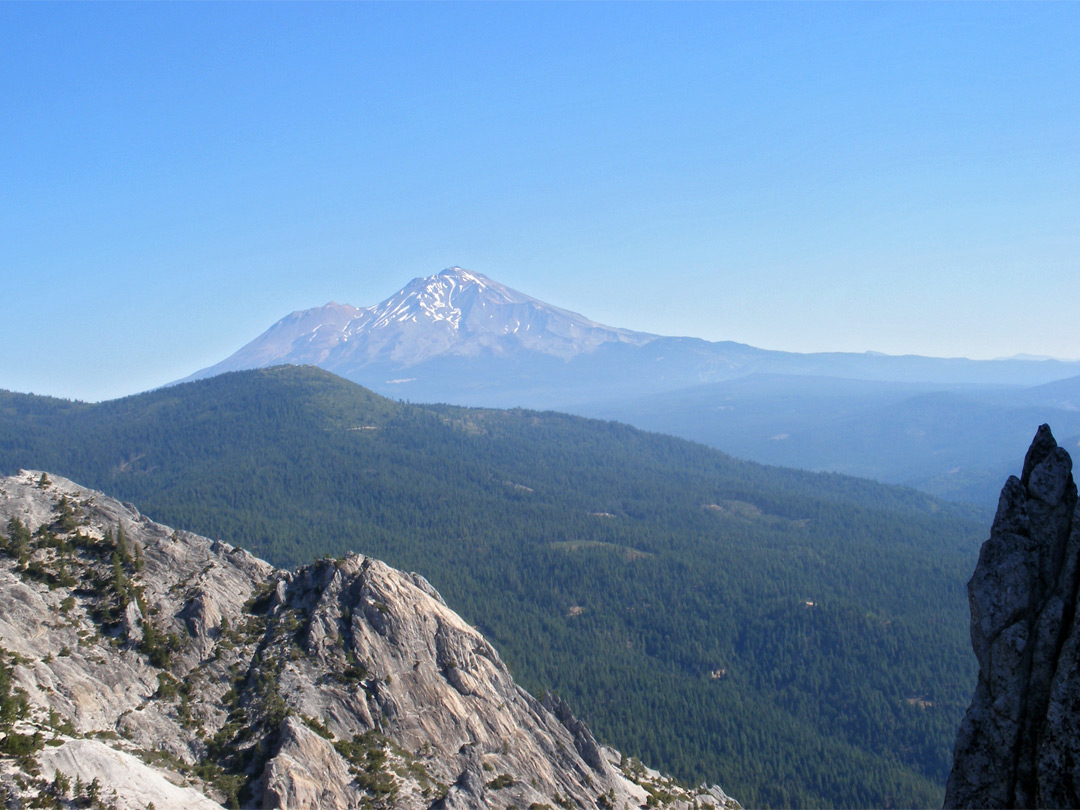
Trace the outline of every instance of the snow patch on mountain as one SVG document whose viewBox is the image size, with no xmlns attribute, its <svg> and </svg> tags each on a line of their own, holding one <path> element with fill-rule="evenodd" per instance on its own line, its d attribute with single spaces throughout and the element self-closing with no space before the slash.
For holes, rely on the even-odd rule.
<svg viewBox="0 0 1080 810">
<path fill-rule="evenodd" d="M 481 357 L 547 356 L 567 360 L 613 343 L 641 346 L 655 339 L 655 335 L 601 325 L 577 313 L 557 308 L 505 286 L 477 272 L 454 266 L 428 277 L 417 278 L 381 303 L 363 309 L 334 303 L 290 314 L 229 358 L 188 378 L 198 379 L 229 371 L 283 364 L 312 364 L 347 376 L 371 365 L 385 364 L 406 367 L 442 356 Z"/>
</svg>

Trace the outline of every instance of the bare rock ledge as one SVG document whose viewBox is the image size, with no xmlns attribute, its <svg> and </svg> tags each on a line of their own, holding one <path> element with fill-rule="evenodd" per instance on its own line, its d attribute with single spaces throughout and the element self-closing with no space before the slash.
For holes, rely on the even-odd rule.
<svg viewBox="0 0 1080 810">
<path fill-rule="evenodd" d="M 25 470 L 0 482 L 0 802 L 14 807 L 51 797 L 73 805 L 77 798 L 96 798 L 101 806 L 136 810 L 233 806 L 267 808 L 639 808 L 735 808 L 739 805 L 715 787 L 685 788 L 601 745 L 557 698 L 536 699 L 517 686 L 492 645 L 454 613 L 424 579 L 359 555 L 319 561 L 293 572 L 277 570 L 241 549 L 154 523 L 130 506 L 56 476 Z"/>
</svg>

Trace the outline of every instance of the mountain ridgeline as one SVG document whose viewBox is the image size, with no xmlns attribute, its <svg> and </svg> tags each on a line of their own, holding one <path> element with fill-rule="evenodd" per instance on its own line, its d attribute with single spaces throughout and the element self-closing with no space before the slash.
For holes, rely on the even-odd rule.
<svg viewBox="0 0 1080 810">
<path fill-rule="evenodd" d="M 440 363 L 449 357 L 496 359 L 531 354 L 568 360 L 589 353 L 605 345 L 642 346 L 658 336 L 605 326 L 579 315 L 542 302 L 500 284 L 483 275 L 454 267 L 427 278 L 416 278 L 396 294 L 377 305 L 363 309 L 337 304 L 291 314 L 243 349 L 221 363 L 193 375 L 199 379 L 226 371 L 286 363 L 319 365 L 349 378 L 369 366 L 407 368 L 437 359 Z"/>
<path fill-rule="evenodd" d="M 699 441 L 746 459 L 806 469 L 835 471 L 913 487 L 944 498 L 981 504 L 990 512 L 1013 457 L 1025 448 L 1033 424 L 1052 421 L 1064 442 L 1080 442 L 1080 362 L 1017 358 L 987 361 L 862 353 L 797 353 L 766 350 L 731 341 L 712 342 L 690 337 L 669 337 L 607 326 L 525 295 L 479 273 L 454 267 L 428 277 L 416 279 L 379 304 L 364 308 L 335 303 L 289 314 L 228 358 L 187 378 L 200 379 L 224 372 L 283 364 L 316 365 L 393 398 L 478 406 L 548 408 L 622 422 Z"/>
<path fill-rule="evenodd" d="M 950 747 L 976 674 L 968 653 L 965 584 L 982 532 L 969 511 L 918 493 L 833 474 L 810 474 L 738 461 L 706 447 L 616 424 L 552 413 L 409 405 L 387 399 L 316 368 L 281 367 L 221 376 L 95 405 L 16 394 L 0 394 L 0 471 L 47 469 L 136 504 L 155 519 L 241 546 L 283 567 L 356 551 L 421 574 L 499 650 L 520 683 L 535 692 L 553 688 L 609 744 L 692 783 L 714 782 L 750 806 L 928 806 L 940 803 L 950 762 Z"/>
<path fill-rule="evenodd" d="M 756 374 L 668 393 L 583 405 L 574 410 L 584 415 L 628 422 L 644 429 L 674 434 L 717 447 L 737 456 L 770 464 L 807 469 L 831 470 L 915 488 L 951 500 L 982 505 L 990 518 L 1002 483 L 1010 473 L 1013 458 L 1022 454 L 1034 426 L 1051 421 L 1065 446 L 1080 445 L 1080 376 L 1035 386 L 944 385 L 924 382 L 896 382 L 829 377 Z"/>
<path fill-rule="evenodd" d="M 225 372 L 282 364 L 315 365 L 384 393 L 417 401 L 439 401 L 492 406 L 565 406 L 673 391 L 759 373 L 898 382 L 981 385 L 1034 385 L 1080 375 L 1080 363 L 1010 359 L 991 361 L 846 353 L 804 354 L 765 350 L 731 341 L 712 342 L 690 337 L 669 337 L 608 326 L 521 293 L 477 272 L 453 266 L 432 276 L 417 278 L 381 303 L 363 309 L 335 303 L 289 314 L 230 357 L 187 378 L 191 381 Z"/>
</svg>

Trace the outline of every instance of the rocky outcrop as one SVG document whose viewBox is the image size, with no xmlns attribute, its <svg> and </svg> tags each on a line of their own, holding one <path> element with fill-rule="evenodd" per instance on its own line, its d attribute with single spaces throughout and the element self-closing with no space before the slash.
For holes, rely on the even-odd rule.
<svg viewBox="0 0 1080 810">
<path fill-rule="evenodd" d="M 1080 632 L 1075 621 L 1080 560 L 1080 521 L 1076 520 L 1077 490 L 1068 453 L 1058 447 L 1047 425 L 1041 426 L 1028 452 L 1020 478 L 1010 477 L 1003 489 L 989 539 L 983 545 L 975 572 L 968 585 L 972 644 L 980 667 L 974 698 L 959 730 L 944 807 L 1080 807 Z"/>
<path fill-rule="evenodd" d="M 231 806 L 270 808 L 535 808 L 738 807 L 717 788 L 686 789 L 598 744 L 587 728 L 556 698 L 539 701 L 517 687 L 495 649 L 447 606 L 425 579 L 362 556 L 322 560 L 293 572 L 281 571 L 231 546 L 162 526 L 110 498 L 36 471 L 0 480 L 0 790 L 19 801 L 41 794 L 73 800 L 79 790 L 117 808 Z"/>
</svg>

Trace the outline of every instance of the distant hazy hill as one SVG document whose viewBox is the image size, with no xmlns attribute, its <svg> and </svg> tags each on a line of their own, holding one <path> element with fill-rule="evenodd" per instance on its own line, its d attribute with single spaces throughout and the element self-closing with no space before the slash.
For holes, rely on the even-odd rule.
<svg viewBox="0 0 1080 810">
<path fill-rule="evenodd" d="M 803 354 L 769 351 L 733 342 L 710 342 L 688 337 L 666 337 L 608 327 L 524 295 L 477 273 L 454 267 L 427 278 L 415 279 L 386 301 L 365 309 L 336 304 L 291 314 L 224 361 L 188 378 L 198 379 L 224 372 L 286 363 L 317 365 L 393 398 L 485 406 L 551 408 L 608 418 L 701 441 L 745 458 L 814 470 L 830 470 L 914 486 L 949 499 L 970 500 L 991 509 L 1013 456 L 1027 444 L 1033 425 L 1050 421 L 1062 437 L 1080 433 L 1080 415 L 1075 394 L 1065 404 L 1024 389 L 1080 375 L 1080 363 L 1018 357 L 991 361 L 840 353 Z"/>
<path fill-rule="evenodd" d="M 767 463 L 813 470 L 829 470 L 915 487 L 940 497 L 979 504 L 989 512 L 995 507 L 1002 482 L 1010 474 L 1009 457 L 1023 454 L 1036 424 L 1051 423 L 1067 447 L 1076 447 L 1080 434 L 1080 376 L 1034 387 L 953 385 L 948 387 L 923 383 L 899 383 L 804 376 L 751 375 L 743 378 L 654 395 L 578 406 L 578 413 L 628 422 L 642 428 L 669 433 L 705 443 L 739 456 Z"/>
<path fill-rule="evenodd" d="M 14 394 L 0 395 L 0 472 L 46 468 L 135 503 L 156 519 L 244 546 L 280 565 L 299 565 L 321 555 L 359 551 L 424 574 L 458 611 L 488 634 L 527 688 L 556 688 L 608 743 L 690 780 L 719 783 L 749 806 L 927 806 L 940 804 L 953 736 L 973 679 L 964 585 L 984 530 L 962 510 L 916 492 L 834 475 L 816 475 L 743 463 L 705 447 L 619 425 L 557 414 L 401 405 L 317 369 L 287 367 L 222 376 L 97 405 Z"/>
</svg>

